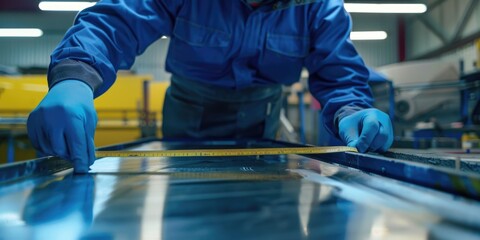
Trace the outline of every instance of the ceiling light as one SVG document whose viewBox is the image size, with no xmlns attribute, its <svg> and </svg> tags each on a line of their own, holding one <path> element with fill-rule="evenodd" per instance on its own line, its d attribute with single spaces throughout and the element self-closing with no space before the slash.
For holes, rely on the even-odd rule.
<svg viewBox="0 0 480 240">
<path fill-rule="evenodd" d="M 63 1 L 41 1 L 38 6 L 43 11 L 80 11 L 88 7 L 90 7 L 96 4 L 96 2 L 75 2 L 69 1 L 71 2 Z"/>
<path fill-rule="evenodd" d="M 387 38 L 387 33 L 384 31 L 353 31 L 355 32 L 351 32 L 350 37 L 351 40 L 383 40 Z"/>
<path fill-rule="evenodd" d="M 423 13 L 427 11 L 427 6 L 424 4 L 385 4 L 363 3 L 345 3 L 345 8 L 348 12 L 355 13 Z"/>
<path fill-rule="evenodd" d="M 41 29 L 35 28 L 0 28 L 0 37 L 39 37 L 43 35 L 43 31 Z"/>
</svg>

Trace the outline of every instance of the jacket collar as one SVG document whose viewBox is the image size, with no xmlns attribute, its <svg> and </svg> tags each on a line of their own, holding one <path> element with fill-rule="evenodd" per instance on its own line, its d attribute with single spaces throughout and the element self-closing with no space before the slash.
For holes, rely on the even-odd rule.
<svg viewBox="0 0 480 240">
<path fill-rule="evenodd" d="M 309 4 L 311 3 L 324 1 L 322 0 L 265 0 L 265 3 L 268 4 L 272 4 L 272 10 L 281 10 L 296 6 Z M 248 5 L 248 1 L 246 0 L 242 0 L 244 3 Z"/>
<path fill-rule="evenodd" d="M 273 9 L 276 10 L 280 10 L 301 5 L 304 5 L 316 2 L 319 2 L 323 0 L 278 0 L 275 4 L 274 2 Z"/>
</svg>

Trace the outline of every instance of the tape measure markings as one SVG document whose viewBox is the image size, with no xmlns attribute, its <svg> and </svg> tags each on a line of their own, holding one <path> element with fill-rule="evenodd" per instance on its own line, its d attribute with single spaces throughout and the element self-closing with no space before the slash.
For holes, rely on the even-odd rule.
<svg viewBox="0 0 480 240">
<path fill-rule="evenodd" d="M 107 157 L 211 157 L 234 156 L 246 156 L 269 155 L 301 154 L 320 154 L 342 152 L 357 152 L 356 148 L 343 146 L 332 146 L 328 147 L 301 147 L 279 148 L 261 148 L 239 149 L 192 149 L 170 150 L 150 150 L 146 151 L 132 150 L 134 151 L 126 150 L 98 151 L 96 153 L 96 158 Z"/>
<path fill-rule="evenodd" d="M 217 179 L 240 180 L 283 180 L 302 179 L 302 176 L 296 173 L 289 172 L 277 174 L 273 173 L 247 172 L 93 172 L 90 174 L 105 175 L 131 175 L 135 176 L 148 174 L 149 175 L 158 175 L 167 176 L 173 178 L 193 178 L 197 179 L 201 178 L 212 179 Z"/>
</svg>

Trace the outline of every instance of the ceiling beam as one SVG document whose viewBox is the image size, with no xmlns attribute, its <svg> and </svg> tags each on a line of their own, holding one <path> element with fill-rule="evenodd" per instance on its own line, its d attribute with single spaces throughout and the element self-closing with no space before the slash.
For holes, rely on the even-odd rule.
<svg viewBox="0 0 480 240">
<path fill-rule="evenodd" d="M 452 37 L 452 41 L 454 41 L 460 38 L 464 30 L 466 25 L 471 18 L 476 6 L 479 2 L 479 0 L 470 0 L 466 8 L 462 18 L 459 24 L 456 29 L 454 36 Z"/>
<path fill-rule="evenodd" d="M 475 40 L 480 38 L 480 31 L 477 32 L 468 36 L 449 43 L 449 44 L 443 46 L 432 51 L 407 59 L 410 60 L 418 60 L 432 58 L 437 57 L 468 44 L 474 42 Z"/>
<path fill-rule="evenodd" d="M 448 43 L 448 39 L 445 32 L 442 29 L 439 25 L 434 22 L 426 15 L 422 14 L 419 18 L 420 21 L 436 36 L 441 40 L 443 44 L 444 44 Z"/>
</svg>

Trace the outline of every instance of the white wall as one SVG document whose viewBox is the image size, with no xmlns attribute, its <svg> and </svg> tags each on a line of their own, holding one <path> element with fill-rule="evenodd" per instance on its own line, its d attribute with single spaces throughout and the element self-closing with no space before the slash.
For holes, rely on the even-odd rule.
<svg viewBox="0 0 480 240">
<path fill-rule="evenodd" d="M 38 38 L 0 38 L 0 64 L 5 65 L 24 67 L 29 66 L 39 66 L 44 67 L 48 66 L 50 60 L 49 57 L 56 45 L 61 39 L 63 35 L 45 35 Z"/>
<path fill-rule="evenodd" d="M 137 58 L 133 67 L 132 68 L 135 72 L 143 74 L 153 74 L 155 79 L 161 81 L 166 81 L 170 79 L 170 74 L 165 71 L 165 60 L 167 53 L 169 41 L 168 39 L 159 39 L 147 49 L 145 53 Z"/>
<path fill-rule="evenodd" d="M 460 63 L 462 59 L 464 63 L 464 72 L 467 73 L 480 70 L 474 65 L 478 60 L 477 51 L 474 42 L 470 43 L 465 46 L 445 54 L 440 57 L 442 59 L 448 61 Z"/>
<path fill-rule="evenodd" d="M 48 66 L 50 54 L 61 39 L 65 31 L 72 23 L 76 13 L 66 12 L 51 13 L 43 12 L 34 13 L 20 12 L 0 12 L 0 28 L 41 28 L 44 32 L 44 36 L 37 38 L 0 38 L 0 64 L 14 66 L 39 66 L 44 67 Z"/>
<path fill-rule="evenodd" d="M 398 42 L 397 19 L 397 15 L 385 14 L 352 14 L 353 27 L 353 31 L 386 31 L 388 35 L 387 40 L 363 41 L 353 41 L 359 53 L 360 53 L 367 65 L 373 67 L 377 67 L 393 63 L 398 62 Z"/>
</svg>

